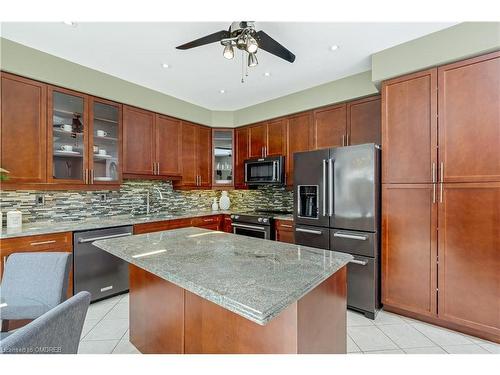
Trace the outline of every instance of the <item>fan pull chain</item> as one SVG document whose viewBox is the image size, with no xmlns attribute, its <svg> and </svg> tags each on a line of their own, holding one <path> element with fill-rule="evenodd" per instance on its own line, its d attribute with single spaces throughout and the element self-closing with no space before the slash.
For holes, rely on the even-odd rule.
<svg viewBox="0 0 500 375">
<path fill-rule="evenodd" d="M 244 80 L 244 53 L 245 52 L 241 51 L 242 63 L 242 68 L 241 83 L 242 83 L 246 82 Z"/>
</svg>

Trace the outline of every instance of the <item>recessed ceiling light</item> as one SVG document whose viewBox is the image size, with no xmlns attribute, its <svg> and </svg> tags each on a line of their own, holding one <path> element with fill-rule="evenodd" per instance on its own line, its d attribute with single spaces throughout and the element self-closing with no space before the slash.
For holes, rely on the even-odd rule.
<svg viewBox="0 0 500 375">
<path fill-rule="evenodd" d="M 76 26 L 76 22 L 72 21 L 63 21 L 64 24 L 68 26 L 74 27 Z"/>
<path fill-rule="evenodd" d="M 330 48 L 331 51 L 335 51 L 339 49 L 339 46 L 337 45 L 332 45 Z"/>
<path fill-rule="evenodd" d="M 226 91 L 224 89 L 220 89 L 222 90 L 219 90 L 220 95 L 221 94 L 225 94 Z"/>
<path fill-rule="evenodd" d="M 170 68 L 170 65 L 166 63 L 162 63 L 162 67 L 166 69 Z"/>
<path fill-rule="evenodd" d="M 264 75 L 266 77 L 270 77 L 271 75 L 271 73 L 269 72 L 265 72 Z"/>
</svg>

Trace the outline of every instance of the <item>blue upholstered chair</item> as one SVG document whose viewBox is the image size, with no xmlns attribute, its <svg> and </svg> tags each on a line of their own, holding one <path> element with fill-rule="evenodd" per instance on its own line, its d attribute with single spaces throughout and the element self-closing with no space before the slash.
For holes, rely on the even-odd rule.
<svg viewBox="0 0 500 375">
<path fill-rule="evenodd" d="M 29 253 L 12 253 L 7 259 L 4 270 L 0 292 L 1 303 L 0 316 L 2 323 L 3 331 L 9 326 L 4 324 L 10 320 L 30 320 L 35 319 L 58 305 L 67 298 L 68 278 L 71 267 L 71 254 L 66 252 L 47 252 Z"/>
<path fill-rule="evenodd" d="M 77 354 L 81 333 L 91 297 L 89 292 L 81 292 L 57 306 L 23 327 L 11 333 L 4 333 L 0 340 L 0 353 L 5 354 Z"/>
</svg>

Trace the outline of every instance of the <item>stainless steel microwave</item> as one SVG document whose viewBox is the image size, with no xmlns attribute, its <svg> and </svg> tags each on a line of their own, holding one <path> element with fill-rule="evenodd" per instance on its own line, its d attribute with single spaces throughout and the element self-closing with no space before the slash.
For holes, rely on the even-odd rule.
<svg viewBox="0 0 500 375">
<path fill-rule="evenodd" d="M 283 185 L 285 181 L 285 160 L 284 156 L 274 156 L 276 157 L 271 157 L 248 159 L 244 161 L 245 175 L 245 182 L 249 185 L 264 185 L 266 184 Z"/>
</svg>

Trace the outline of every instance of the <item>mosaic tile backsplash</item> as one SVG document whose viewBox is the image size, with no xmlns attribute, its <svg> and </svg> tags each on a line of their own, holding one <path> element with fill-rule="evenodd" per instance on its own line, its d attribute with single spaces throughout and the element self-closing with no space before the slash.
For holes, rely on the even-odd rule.
<svg viewBox="0 0 500 375">
<path fill-rule="evenodd" d="M 127 214 L 146 214 L 146 198 L 148 190 L 150 197 L 150 213 L 179 211 L 183 210 L 210 209 L 214 197 L 219 198 L 222 190 L 210 190 L 184 191 L 174 190 L 170 181 L 144 181 L 125 181 L 119 191 L 49 191 L 45 192 L 35 191 L 0 191 L 0 207 L 5 222 L 7 210 L 18 209 L 23 213 L 23 222 L 79 220 L 90 217 L 107 216 Z M 262 209 L 275 209 L 292 210 L 293 204 L 293 193 L 281 187 L 273 187 L 269 186 L 251 190 L 229 190 L 229 196 L 231 200 L 231 209 L 241 210 Z M 45 205 L 36 205 L 36 194 L 44 194 Z M 101 194 L 106 195 L 106 201 L 101 201 Z M 164 199 L 160 199 L 159 190 L 162 194 Z"/>
</svg>

